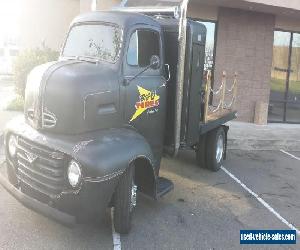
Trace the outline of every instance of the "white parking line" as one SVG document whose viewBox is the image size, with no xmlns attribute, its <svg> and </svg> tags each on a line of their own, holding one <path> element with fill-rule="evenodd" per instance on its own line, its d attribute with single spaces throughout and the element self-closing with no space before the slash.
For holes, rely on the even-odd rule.
<svg viewBox="0 0 300 250">
<path fill-rule="evenodd" d="M 300 161 L 300 158 L 295 156 L 295 155 L 292 154 L 283 150 L 280 150 L 281 152 L 287 155 L 288 155 L 293 158 Z"/>
<path fill-rule="evenodd" d="M 287 225 L 290 229 L 295 230 L 298 235 L 300 235 L 300 231 L 295 226 L 290 223 L 285 219 L 276 211 L 264 200 L 260 197 L 254 192 L 249 188 L 241 181 L 234 175 L 230 172 L 224 167 L 222 165 L 221 169 L 228 175 L 236 182 L 242 186 L 245 190 L 253 196 L 266 208 L 272 213 L 282 222 Z"/>
<path fill-rule="evenodd" d="M 120 234 L 115 231 L 114 222 L 114 218 L 113 213 L 114 209 L 112 206 L 111 211 L 111 218 L 112 228 L 112 232 L 113 244 L 114 250 L 121 250 L 121 245 Z"/>
</svg>

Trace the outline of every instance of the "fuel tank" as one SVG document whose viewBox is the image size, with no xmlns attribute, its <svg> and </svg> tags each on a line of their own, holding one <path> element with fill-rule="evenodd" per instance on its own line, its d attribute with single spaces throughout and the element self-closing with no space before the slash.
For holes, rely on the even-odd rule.
<svg viewBox="0 0 300 250">
<path fill-rule="evenodd" d="M 74 60 L 64 60 L 62 61 L 52 62 L 37 67 L 29 74 L 25 94 L 25 110 L 24 108 L 26 122 L 38 130 L 43 130 L 55 133 L 71 134 L 75 134 L 107 128 L 119 127 L 122 118 L 120 110 L 119 95 L 119 71 L 117 65 L 103 62 L 94 62 Z"/>
</svg>

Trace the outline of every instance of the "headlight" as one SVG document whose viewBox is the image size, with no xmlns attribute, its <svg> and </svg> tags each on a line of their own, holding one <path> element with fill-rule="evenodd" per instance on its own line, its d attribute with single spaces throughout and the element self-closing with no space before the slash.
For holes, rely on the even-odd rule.
<svg viewBox="0 0 300 250">
<path fill-rule="evenodd" d="M 12 135 L 11 134 L 8 140 L 8 150 L 10 157 L 14 157 L 16 156 L 17 146 L 17 140 L 16 136 Z"/>
<path fill-rule="evenodd" d="M 67 174 L 68 176 L 68 180 L 71 186 L 74 188 L 80 183 L 82 173 L 81 172 L 81 168 L 79 164 L 73 160 L 69 163 L 69 165 Z"/>
</svg>

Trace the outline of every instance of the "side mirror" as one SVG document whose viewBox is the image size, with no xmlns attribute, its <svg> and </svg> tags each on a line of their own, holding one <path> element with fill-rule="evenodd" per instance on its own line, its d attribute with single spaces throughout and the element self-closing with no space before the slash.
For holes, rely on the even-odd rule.
<svg viewBox="0 0 300 250">
<path fill-rule="evenodd" d="M 160 68 L 160 60 L 159 56 L 155 55 L 153 55 L 152 57 L 151 55 L 150 62 L 150 68 L 154 70 L 156 70 Z"/>
</svg>

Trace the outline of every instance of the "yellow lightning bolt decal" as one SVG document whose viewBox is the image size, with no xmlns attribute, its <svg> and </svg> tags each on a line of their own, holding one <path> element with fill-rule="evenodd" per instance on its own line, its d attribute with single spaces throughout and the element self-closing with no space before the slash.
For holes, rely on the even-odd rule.
<svg viewBox="0 0 300 250">
<path fill-rule="evenodd" d="M 136 111 L 132 117 L 130 121 L 130 122 L 134 120 L 138 117 L 145 111 L 150 108 L 153 108 L 159 106 L 159 100 L 160 98 L 155 92 L 147 90 L 137 85 L 140 97 L 140 101 L 136 103 L 135 107 L 136 109 Z"/>
</svg>

